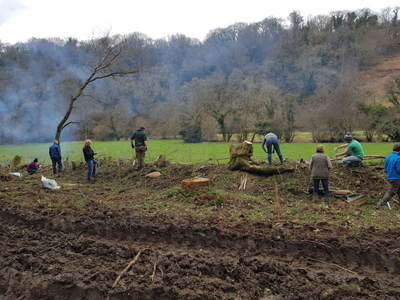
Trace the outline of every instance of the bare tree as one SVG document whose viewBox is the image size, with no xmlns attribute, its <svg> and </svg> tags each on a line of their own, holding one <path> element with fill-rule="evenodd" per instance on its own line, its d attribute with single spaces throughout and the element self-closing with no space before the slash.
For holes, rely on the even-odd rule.
<svg viewBox="0 0 400 300">
<path fill-rule="evenodd" d="M 89 85 L 98 80 L 136 75 L 140 73 L 149 72 L 150 68 L 153 64 L 148 45 L 149 40 L 139 34 L 135 34 L 128 36 L 124 36 L 116 35 L 111 37 L 108 31 L 104 36 L 99 39 L 94 39 L 90 40 L 85 49 L 87 54 L 86 58 L 83 64 L 89 72 L 86 78 L 79 88 L 76 94 L 72 96 L 69 102 L 69 106 L 63 118 L 58 125 L 55 136 L 55 140 L 60 140 L 61 133 L 65 127 L 73 123 L 79 122 L 68 122 L 70 116 L 73 110 L 75 102 L 82 96 L 84 96 L 83 92 Z"/>
</svg>

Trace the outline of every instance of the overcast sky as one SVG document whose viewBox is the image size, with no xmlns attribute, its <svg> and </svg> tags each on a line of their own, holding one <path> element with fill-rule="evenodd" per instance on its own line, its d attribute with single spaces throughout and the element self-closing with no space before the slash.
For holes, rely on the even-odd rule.
<svg viewBox="0 0 400 300">
<path fill-rule="evenodd" d="M 362 0 L 305 1 L 291 0 L 278 1 L 264 0 L 247 0 L 243 1 L 225 0 L 204 0 L 200 1 L 188 0 L 115 0 L 108 1 L 96 0 L 0 0 L 0 41 L 7 43 L 26 42 L 30 37 L 41 38 L 59 37 L 60 38 L 73 37 L 83 40 L 89 39 L 110 28 L 112 34 L 125 34 L 135 32 L 141 32 L 148 35 L 154 39 L 180 33 L 193 38 L 204 39 L 209 31 L 221 27 L 226 27 L 237 22 L 250 23 L 260 21 L 270 16 L 286 19 L 290 12 L 297 9 L 304 18 L 310 15 L 327 14 L 331 11 L 342 10 L 355 10 L 367 7 L 376 12 L 380 12 L 382 8 L 400 6 L 400 2 L 396 0 Z"/>
</svg>

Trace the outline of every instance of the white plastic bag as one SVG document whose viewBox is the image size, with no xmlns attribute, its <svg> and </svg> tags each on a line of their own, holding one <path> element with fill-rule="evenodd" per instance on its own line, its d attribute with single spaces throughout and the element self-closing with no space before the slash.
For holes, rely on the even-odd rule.
<svg viewBox="0 0 400 300">
<path fill-rule="evenodd" d="M 43 175 L 41 179 L 42 183 L 42 188 L 51 189 L 51 190 L 56 189 L 60 189 L 61 187 L 62 186 L 58 186 L 55 180 L 45 178 Z"/>
<path fill-rule="evenodd" d="M 18 177 L 22 177 L 22 174 L 18 172 L 14 172 L 16 173 L 9 173 L 9 175 L 13 175 Z"/>
</svg>

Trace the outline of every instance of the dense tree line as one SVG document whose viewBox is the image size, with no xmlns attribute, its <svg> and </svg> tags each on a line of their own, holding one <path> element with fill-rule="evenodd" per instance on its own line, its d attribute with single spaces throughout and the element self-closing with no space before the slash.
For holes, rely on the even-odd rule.
<svg viewBox="0 0 400 300">
<path fill-rule="evenodd" d="M 399 101 L 400 79 L 394 79 L 385 96 L 379 96 L 358 78 L 358 70 L 373 65 L 385 55 L 400 54 L 400 24 L 397 7 L 382 9 L 378 14 L 366 8 L 356 11 L 337 11 L 327 15 L 312 16 L 306 19 L 296 10 L 285 20 L 270 17 L 252 24 L 239 23 L 210 31 L 203 42 L 179 34 L 155 40 L 141 33 L 111 36 L 106 35 L 86 41 L 80 41 L 73 38 L 31 39 L 25 43 L 9 44 L 0 43 L 0 143 L 35 142 L 46 142 L 54 139 L 57 128 L 71 105 L 71 100 L 79 94 L 79 101 L 74 101 L 69 120 L 70 124 L 63 132 L 62 140 L 84 139 L 111 140 L 128 139 L 137 126 L 146 125 L 150 138 L 183 138 L 187 143 L 214 139 L 219 132 L 225 142 L 234 137 L 240 140 L 254 139 L 255 135 L 273 131 L 284 141 L 291 142 L 298 130 L 311 131 L 314 141 L 336 140 L 348 131 L 364 130 L 367 141 L 377 134 L 395 141 L 400 141 L 400 106 Z M 107 75 L 119 71 L 118 75 L 84 84 L 107 51 L 116 57 L 109 60 Z M 139 72 L 123 73 L 144 65 L 148 66 Z"/>
</svg>

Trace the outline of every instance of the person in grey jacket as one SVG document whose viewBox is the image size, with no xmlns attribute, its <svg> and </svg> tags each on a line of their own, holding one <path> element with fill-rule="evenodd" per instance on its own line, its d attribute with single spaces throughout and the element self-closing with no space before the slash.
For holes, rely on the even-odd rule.
<svg viewBox="0 0 400 300">
<path fill-rule="evenodd" d="M 264 152 L 268 153 L 268 158 L 269 166 L 271 166 L 272 162 L 272 145 L 274 148 L 274 152 L 275 150 L 280 160 L 281 164 L 285 163 L 284 162 L 281 151 L 280 150 L 279 141 L 276 134 L 272 133 L 267 133 L 269 134 L 266 134 L 262 143 L 262 147 L 264 151 Z M 267 150 L 265 149 L 265 145 L 267 146 Z"/>
<path fill-rule="evenodd" d="M 325 147 L 322 145 L 318 145 L 316 148 L 316 153 L 311 158 L 310 164 L 311 172 L 311 176 L 313 180 L 313 197 L 316 198 L 318 197 L 319 189 L 319 182 L 321 181 L 325 194 L 325 196 L 330 196 L 329 181 L 328 181 L 330 169 L 332 169 L 332 165 L 329 156 L 326 154 L 324 154 Z"/>
</svg>

